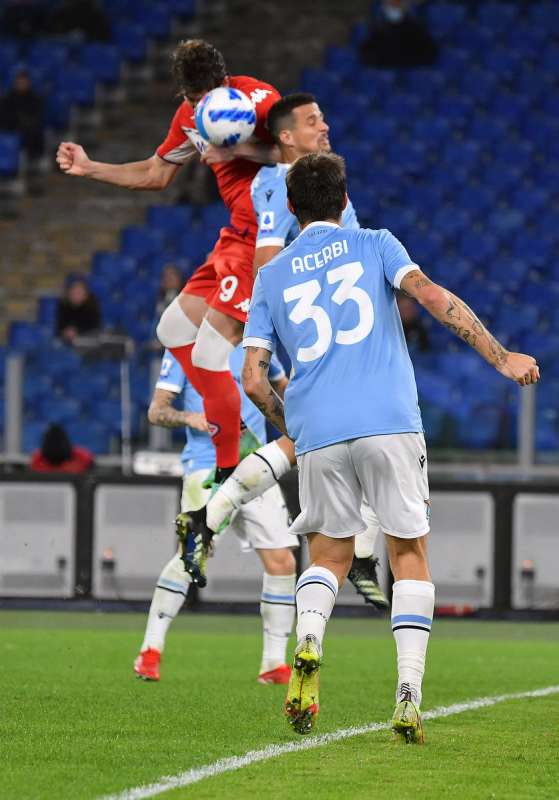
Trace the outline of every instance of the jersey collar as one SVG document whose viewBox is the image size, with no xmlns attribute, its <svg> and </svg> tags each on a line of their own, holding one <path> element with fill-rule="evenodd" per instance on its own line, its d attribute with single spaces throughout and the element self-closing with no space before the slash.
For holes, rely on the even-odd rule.
<svg viewBox="0 0 559 800">
<path fill-rule="evenodd" d="M 301 233 L 305 233 L 309 230 L 316 227 L 323 227 L 340 228 L 341 226 L 336 223 L 325 221 L 315 221 L 308 224 Z"/>
</svg>

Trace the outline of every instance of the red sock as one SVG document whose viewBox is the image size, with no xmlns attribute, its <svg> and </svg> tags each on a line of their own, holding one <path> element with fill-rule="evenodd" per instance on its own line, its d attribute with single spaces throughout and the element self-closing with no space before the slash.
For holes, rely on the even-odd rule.
<svg viewBox="0 0 559 800">
<path fill-rule="evenodd" d="M 194 388 L 203 398 L 205 415 L 208 421 L 213 442 L 216 449 L 216 465 L 225 468 L 237 466 L 239 459 L 241 399 L 237 385 L 230 371 L 216 372 L 197 367 L 192 364 L 193 343 L 175 348 L 168 348 L 179 362 L 186 376 Z"/>
</svg>

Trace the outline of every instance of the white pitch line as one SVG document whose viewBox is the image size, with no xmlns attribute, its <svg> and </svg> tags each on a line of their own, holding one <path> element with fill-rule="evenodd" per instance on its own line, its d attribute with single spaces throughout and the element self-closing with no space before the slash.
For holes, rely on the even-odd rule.
<svg viewBox="0 0 559 800">
<path fill-rule="evenodd" d="M 391 721 L 343 729 L 281 745 L 273 744 L 261 750 L 249 751 L 243 755 L 220 759 L 214 763 L 171 776 L 162 777 L 158 782 L 126 790 L 120 793 L 102 797 L 98 800 L 142 800 L 156 796 L 173 789 L 189 786 L 207 778 L 230 772 L 289 753 L 312 749 L 357 736 L 390 729 Z M 550 686 L 544 688 L 518 693 L 512 693 L 479 698 L 454 704 L 447 707 L 438 707 L 422 713 L 422 719 L 427 720 L 436 719 L 492 706 L 505 701 L 512 700 L 543 697 L 559 693 L 559 686 Z"/>
</svg>

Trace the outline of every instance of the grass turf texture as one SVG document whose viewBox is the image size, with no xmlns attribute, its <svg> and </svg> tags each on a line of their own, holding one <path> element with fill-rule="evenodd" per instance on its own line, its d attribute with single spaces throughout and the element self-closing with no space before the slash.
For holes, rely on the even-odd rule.
<svg viewBox="0 0 559 800">
<path fill-rule="evenodd" d="M 1 612 L 2 723 L 0 729 L 1 800 L 93 800 L 106 793 L 121 791 L 249 750 L 296 740 L 281 715 L 285 688 L 256 685 L 260 653 L 259 618 L 182 615 L 171 632 L 162 665 L 162 683 L 149 685 L 134 679 L 131 667 L 142 637 L 144 616 L 29 612 Z M 192 797 L 215 800 L 261 796 L 273 800 L 294 797 L 298 787 L 322 800 L 341 796 L 401 800 L 422 794 L 431 798 L 552 798 L 559 797 L 559 695 L 546 698 L 510 701 L 494 707 L 427 722 L 425 748 L 395 746 L 387 732 L 373 733 L 306 752 L 294 753 L 161 795 L 169 800 Z M 524 691 L 559 683 L 559 625 L 436 621 L 431 639 L 424 690 L 424 709 L 482 696 Z M 388 719 L 392 713 L 395 672 L 394 646 L 387 621 L 334 619 L 328 629 L 322 678 L 321 711 L 317 734 Z"/>
</svg>

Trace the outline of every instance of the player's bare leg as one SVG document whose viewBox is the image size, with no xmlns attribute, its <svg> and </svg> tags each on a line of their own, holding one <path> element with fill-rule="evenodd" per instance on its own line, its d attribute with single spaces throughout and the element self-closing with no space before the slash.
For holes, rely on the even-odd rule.
<svg viewBox="0 0 559 800">
<path fill-rule="evenodd" d="M 307 734 L 313 729 L 319 710 L 319 672 L 322 656 L 322 642 L 327 622 L 334 606 L 338 591 L 345 579 L 350 568 L 354 551 L 354 536 L 334 539 L 319 533 L 312 533 L 308 537 L 311 565 L 299 578 L 296 591 L 297 613 L 297 644 L 294 655 L 293 668 L 285 703 L 285 712 L 290 724 L 297 733 Z"/>
<path fill-rule="evenodd" d="M 261 665 L 257 681 L 262 684 L 287 684 L 292 670 L 286 662 L 286 647 L 292 629 L 295 616 L 295 594 L 296 568 L 295 559 L 291 549 L 285 547 L 268 549 L 260 548 L 256 550 L 262 562 L 264 569 L 260 610 L 263 628 L 263 648 Z"/>
<path fill-rule="evenodd" d="M 223 483 L 209 501 L 207 508 L 207 525 L 217 534 L 226 527 L 233 512 L 242 505 L 259 496 L 270 488 L 296 464 L 294 444 L 287 436 L 282 437 L 263 446 L 243 459 L 232 475 Z"/>
<path fill-rule="evenodd" d="M 218 534 L 226 528 L 233 512 L 245 503 L 262 494 L 273 485 L 296 464 L 295 448 L 291 439 L 284 436 L 267 444 L 244 458 L 232 474 L 220 486 L 208 503 L 206 511 L 208 528 Z M 390 604 L 379 585 L 376 570 L 378 561 L 374 556 L 374 547 L 379 528 L 376 517 L 368 505 L 363 504 L 361 513 L 367 525 L 367 530 L 355 537 L 355 557 L 348 577 L 358 593 L 369 603 L 379 610 L 385 611 Z"/>
<path fill-rule="evenodd" d="M 398 678 L 395 709 L 392 722 L 393 731 L 397 738 L 408 743 L 423 743 L 424 737 L 420 713 L 422 681 L 425 667 L 425 659 L 434 610 L 434 590 L 428 566 L 426 536 L 407 539 L 399 538 L 386 534 L 386 541 L 391 566 L 394 577 L 392 608 L 392 626 L 397 650 Z"/>
<path fill-rule="evenodd" d="M 229 357 L 236 345 L 241 341 L 243 324 L 215 309 L 209 309 L 203 297 L 184 292 L 164 311 L 157 330 L 158 338 L 176 357 L 192 385 L 203 398 L 204 408 L 216 450 L 217 468 L 231 472 L 239 461 L 240 422 L 240 396 L 238 388 L 229 368 Z"/>
</svg>

